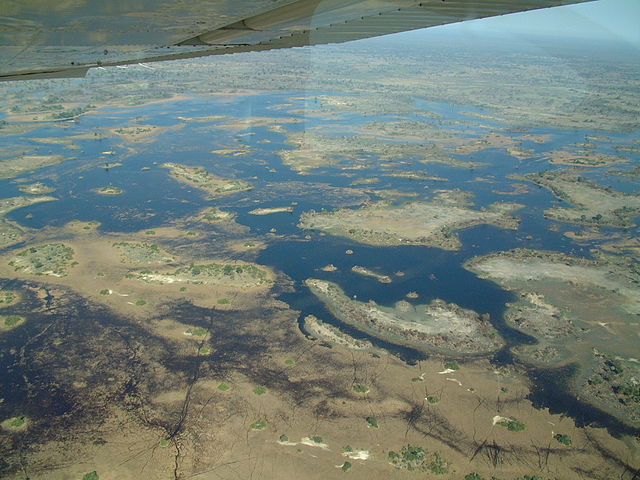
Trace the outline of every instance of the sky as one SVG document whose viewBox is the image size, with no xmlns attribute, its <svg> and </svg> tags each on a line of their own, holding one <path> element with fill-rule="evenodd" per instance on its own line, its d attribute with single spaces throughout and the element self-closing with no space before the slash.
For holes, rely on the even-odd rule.
<svg viewBox="0 0 640 480">
<path fill-rule="evenodd" d="M 450 25 L 437 28 L 446 29 L 452 32 L 457 31 L 473 34 L 481 34 L 489 31 L 499 33 L 564 36 L 596 40 L 605 39 L 623 41 L 636 47 L 640 48 L 640 0 L 599 0 L 592 2 L 544 9 L 477 20 Z"/>
</svg>

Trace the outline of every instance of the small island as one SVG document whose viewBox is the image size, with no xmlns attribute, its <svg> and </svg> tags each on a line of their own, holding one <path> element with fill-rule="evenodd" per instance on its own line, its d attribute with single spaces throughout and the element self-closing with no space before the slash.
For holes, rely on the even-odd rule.
<svg viewBox="0 0 640 480">
<path fill-rule="evenodd" d="M 463 193 L 456 191 L 443 191 L 432 202 L 410 202 L 399 206 L 384 202 L 373 203 L 357 209 L 339 209 L 332 212 L 307 212 L 300 216 L 299 228 L 319 230 L 366 244 L 382 246 L 399 245 L 422 245 L 449 250 L 457 250 L 462 246 L 454 231 L 477 225 L 488 224 L 503 228 L 518 229 L 518 219 L 509 214 L 523 206 L 515 203 L 495 203 L 488 209 L 477 210 L 468 208 L 468 203 Z"/>
<path fill-rule="evenodd" d="M 411 346 L 426 351 L 436 351 L 445 353 L 468 354 L 485 354 L 498 350 L 504 342 L 485 316 L 439 299 L 434 300 L 429 304 L 415 306 L 404 300 L 398 302 L 392 307 L 381 306 L 372 301 L 365 303 L 351 299 L 345 295 L 341 288 L 334 283 L 311 278 L 304 282 L 315 296 L 325 304 L 332 314 L 342 321 L 368 334 L 373 335 L 389 342 Z"/>
<path fill-rule="evenodd" d="M 360 266 L 353 266 L 351 269 L 353 272 L 361 275 L 371 277 L 376 279 L 382 283 L 391 283 L 392 281 L 391 277 L 387 275 L 380 274 L 374 271 L 364 267 Z"/>
<path fill-rule="evenodd" d="M 250 184 L 241 180 L 221 178 L 211 174 L 201 167 L 192 167 L 180 164 L 168 162 L 162 165 L 163 168 L 168 168 L 171 172 L 171 176 L 177 180 L 207 191 L 213 198 L 252 189 Z"/>
<path fill-rule="evenodd" d="M 339 345 L 354 350 L 371 350 L 374 348 L 370 341 L 357 339 L 339 329 L 339 328 L 332 325 L 319 319 L 313 315 L 308 315 L 303 320 L 303 327 L 306 333 L 315 339 L 321 340 L 333 345 Z"/>
<path fill-rule="evenodd" d="M 199 217 L 198 216 L 199 220 L 204 222 L 211 223 L 217 223 L 222 222 L 228 220 L 232 220 L 236 215 L 232 212 L 223 211 L 216 207 L 212 207 L 203 211 Z"/>
<path fill-rule="evenodd" d="M 122 188 L 114 186 L 106 186 L 94 190 L 94 192 L 103 195 L 120 195 L 124 193 L 124 191 Z"/>
<path fill-rule="evenodd" d="M 265 215 L 277 213 L 291 213 L 295 210 L 293 206 L 286 206 L 282 207 L 260 208 L 251 210 L 247 213 L 254 215 Z"/>
<path fill-rule="evenodd" d="M 23 184 L 18 187 L 21 192 L 31 194 L 43 194 L 50 193 L 56 190 L 54 187 L 50 187 L 41 182 L 37 182 L 32 184 Z"/>
<path fill-rule="evenodd" d="M 560 200 L 568 202 L 572 207 L 555 206 L 544 211 L 545 217 L 559 221 L 590 225 L 626 228 L 634 226 L 633 218 L 640 215 L 640 195 L 624 193 L 608 187 L 602 186 L 572 170 L 561 170 L 528 174 L 523 176 L 513 176 L 513 178 L 528 180 L 549 190 Z"/>
</svg>

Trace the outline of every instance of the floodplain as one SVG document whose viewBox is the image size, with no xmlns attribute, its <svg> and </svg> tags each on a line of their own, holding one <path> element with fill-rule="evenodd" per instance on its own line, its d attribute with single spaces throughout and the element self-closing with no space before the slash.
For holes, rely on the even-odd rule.
<svg viewBox="0 0 640 480">
<path fill-rule="evenodd" d="M 388 479 L 415 478 L 529 480 L 633 480 L 640 468 L 637 321 L 640 305 L 638 270 L 638 65 L 614 45 L 576 51 L 550 42 L 543 51 L 499 39 L 474 42 L 434 34 L 427 49 L 413 43 L 344 45 L 162 63 L 153 71 L 137 66 L 90 71 L 88 77 L 2 85 L 0 168 L 2 237 L 0 244 L 0 436 L 0 476 L 7 479 L 132 480 L 141 478 Z"/>
</svg>

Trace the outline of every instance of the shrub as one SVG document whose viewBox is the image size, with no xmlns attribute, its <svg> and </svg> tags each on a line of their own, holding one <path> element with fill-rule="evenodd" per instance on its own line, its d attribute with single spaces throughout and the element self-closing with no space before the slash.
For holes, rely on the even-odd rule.
<svg viewBox="0 0 640 480">
<path fill-rule="evenodd" d="M 459 370 L 460 368 L 459 364 L 455 361 L 449 361 L 444 363 L 444 368 L 447 369 L 455 370 Z"/>
<path fill-rule="evenodd" d="M 524 431 L 526 428 L 525 424 L 513 417 L 509 417 L 511 418 L 497 422 L 497 424 L 506 427 L 509 431 L 517 432 Z"/>
<path fill-rule="evenodd" d="M 564 445 L 568 446 L 572 445 L 572 440 L 570 436 L 565 434 L 555 434 L 554 437 L 555 440 Z"/>
</svg>

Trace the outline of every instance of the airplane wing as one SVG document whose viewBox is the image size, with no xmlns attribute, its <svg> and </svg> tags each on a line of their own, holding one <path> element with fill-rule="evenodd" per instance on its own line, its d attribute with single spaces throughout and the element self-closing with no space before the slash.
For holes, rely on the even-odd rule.
<svg viewBox="0 0 640 480">
<path fill-rule="evenodd" d="M 112 66 L 240 52 L 256 51 L 341 42 L 511 13 L 576 3 L 591 0 L 424 0 L 420 2 L 413 0 L 88 0 L 3 0 L 0 9 L 0 80 L 81 76 L 91 67 Z"/>
</svg>

